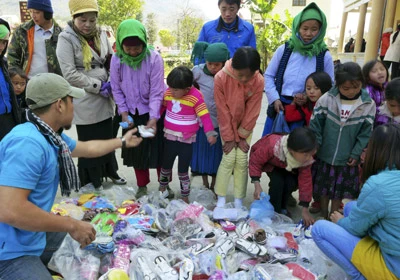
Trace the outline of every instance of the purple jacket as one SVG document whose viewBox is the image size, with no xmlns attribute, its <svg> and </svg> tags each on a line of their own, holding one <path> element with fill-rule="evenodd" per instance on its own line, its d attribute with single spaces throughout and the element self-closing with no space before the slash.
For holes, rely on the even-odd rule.
<svg viewBox="0 0 400 280">
<path fill-rule="evenodd" d="M 385 100 L 385 96 L 384 89 L 385 88 L 387 83 L 384 83 L 383 86 L 380 86 L 372 84 L 368 84 L 366 85 L 366 89 L 368 92 L 370 96 L 374 101 L 376 104 L 376 113 L 375 117 L 374 126 L 375 127 L 380 124 L 388 122 L 387 121 L 387 117 L 380 112 L 380 108 L 382 104 L 383 104 Z"/>
<path fill-rule="evenodd" d="M 160 119 L 160 111 L 166 86 L 164 82 L 164 71 L 163 60 L 159 53 L 155 51 L 151 51 L 151 55 L 146 57 L 142 62 L 140 67 L 136 70 L 125 64 L 121 64 L 119 58 L 114 54 L 111 60 L 110 79 L 114 100 L 118 107 L 118 113 L 129 112 L 132 114 L 136 114 L 136 109 L 140 116 L 149 112 L 150 119 Z"/>
</svg>

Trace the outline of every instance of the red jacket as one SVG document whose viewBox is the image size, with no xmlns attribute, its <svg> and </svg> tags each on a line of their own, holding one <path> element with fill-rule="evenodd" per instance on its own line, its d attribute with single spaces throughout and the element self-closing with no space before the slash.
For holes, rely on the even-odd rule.
<svg viewBox="0 0 400 280">
<path fill-rule="evenodd" d="M 262 172 L 271 172 L 275 167 L 282 168 L 286 168 L 287 164 L 286 162 L 280 160 L 274 153 L 275 149 L 275 145 L 279 145 L 281 139 L 283 135 L 273 134 L 268 134 L 255 143 L 251 148 L 250 154 L 249 165 L 249 174 L 252 179 L 256 179 L 261 177 Z M 312 188 L 311 162 L 310 164 L 302 167 L 298 168 L 298 176 L 299 198 L 302 206 L 308 205 L 312 198 Z"/>
<path fill-rule="evenodd" d="M 298 106 L 294 104 L 290 104 L 285 106 L 285 120 L 288 122 L 295 122 L 303 120 L 305 120 L 307 126 L 309 126 L 309 124 L 313 110 L 311 109 L 310 111 L 308 104 L 309 103 L 307 103 L 302 106 L 298 108 Z M 315 105 L 315 102 L 312 103 L 312 109 Z M 304 114 L 304 115 L 298 110 L 300 109 Z"/>
<path fill-rule="evenodd" d="M 380 56 L 385 56 L 385 55 L 390 44 L 390 37 L 391 33 L 383 33 L 382 36 L 381 43 Z"/>
</svg>

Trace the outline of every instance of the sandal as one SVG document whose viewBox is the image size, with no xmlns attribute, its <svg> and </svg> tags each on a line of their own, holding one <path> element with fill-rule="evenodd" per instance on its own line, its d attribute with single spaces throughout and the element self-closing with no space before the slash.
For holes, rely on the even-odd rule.
<svg viewBox="0 0 400 280">
<path fill-rule="evenodd" d="M 250 255 L 250 256 L 259 257 L 263 257 L 267 255 L 269 253 L 268 252 L 267 248 L 261 245 L 248 241 L 244 239 L 238 239 L 236 242 L 236 248 Z"/>
<path fill-rule="evenodd" d="M 226 240 L 219 245 L 218 245 L 216 250 L 219 255 L 223 258 L 225 259 L 226 258 L 228 254 L 232 253 L 235 249 L 235 246 L 232 240 L 228 239 L 226 239 Z"/>
<path fill-rule="evenodd" d="M 214 243 L 210 242 L 211 243 L 204 242 L 204 244 L 198 241 L 187 241 L 186 243 L 190 245 L 189 252 L 195 256 L 204 252 L 214 246 Z"/>
<path fill-rule="evenodd" d="M 179 276 L 177 271 L 171 267 L 164 257 L 162 256 L 158 256 L 154 259 L 155 269 L 158 275 L 161 279 L 165 279 L 178 280 Z"/>
<path fill-rule="evenodd" d="M 157 276 L 152 270 L 147 263 L 143 256 L 142 257 L 141 255 L 137 257 L 137 262 L 139 270 L 142 274 L 141 276 L 144 277 L 141 279 L 156 280 L 159 278 Z"/>
<path fill-rule="evenodd" d="M 179 280 L 190 280 L 193 278 L 194 266 L 193 262 L 192 260 L 188 258 L 184 258 L 180 265 L 179 274 Z"/>
</svg>

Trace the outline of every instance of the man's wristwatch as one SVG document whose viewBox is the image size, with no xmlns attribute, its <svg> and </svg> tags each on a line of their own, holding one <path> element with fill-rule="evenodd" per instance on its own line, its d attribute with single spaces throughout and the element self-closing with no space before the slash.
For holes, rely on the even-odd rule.
<svg viewBox="0 0 400 280">
<path fill-rule="evenodd" d="M 124 136 L 123 136 L 121 137 L 120 137 L 122 144 L 122 148 L 126 148 L 126 140 Z"/>
</svg>

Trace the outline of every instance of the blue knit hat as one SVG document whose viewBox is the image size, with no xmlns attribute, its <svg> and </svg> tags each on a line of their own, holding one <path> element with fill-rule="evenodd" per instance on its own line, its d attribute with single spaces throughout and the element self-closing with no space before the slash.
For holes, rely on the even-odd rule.
<svg viewBox="0 0 400 280">
<path fill-rule="evenodd" d="M 52 5 L 50 0 L 28 0 L 27 7 L 29 9 L 33 9 L 46 12 L 53 13 Z"/>
</svg>

